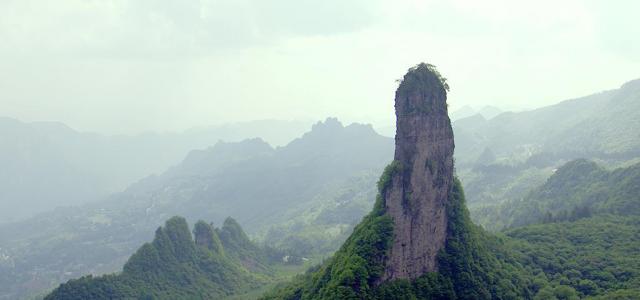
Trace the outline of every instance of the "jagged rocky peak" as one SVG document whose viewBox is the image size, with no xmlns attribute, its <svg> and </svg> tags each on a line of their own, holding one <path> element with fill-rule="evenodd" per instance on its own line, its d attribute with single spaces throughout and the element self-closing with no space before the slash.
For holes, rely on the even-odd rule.
<svg viewBox="0 0 640 300">
<path fill-rule="evenodd" d="M 312 131 L 334 130 L 338 130 L 343 128 L 344 126 L 343 125 L 337 118 L 333 117 L 328 117 L 324 122 L 320 121 L 313 125 L 312 126 Z"/>
<path fill-rule="evenodd" d="M 432 65 L 422 63 L 409 70 L 400 83 L 395 96 L 395 105 L 397 121 L 396 128 L 394 165 L 397 170 L 393 173 L 389 187 L 384 190 L 385 210 L 394 221 L 394 238 L 391 250 L 385 264 L 384 281 L 402 278 L 414 279 L 427 272 L 438 271 L 437 254 L 445 245 L 447 234 L 446 204 L 453 187 L 453 160 L 454 144 L 452 127 L 447 112 L 447 96 L 448 86 L 445 80 Z"/>
<path fill-rule="evenodd" d="M 213 226 L 213 224 L 208 224 L 203 221 L 198 221 L 195 225 L 193 230 L 194 240 L 196 245 L 205 247 L 215 253 L 223 255 L 224 253 L 223 247 L 218 235 Z"/>
</svg>

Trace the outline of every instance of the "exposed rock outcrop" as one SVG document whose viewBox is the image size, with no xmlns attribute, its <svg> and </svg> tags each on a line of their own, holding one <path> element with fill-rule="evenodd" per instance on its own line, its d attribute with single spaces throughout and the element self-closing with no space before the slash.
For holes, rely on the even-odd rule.
<svg viewBox="0 0 640 300">
<path fill-rule="evenodd" d="M 397 121 L 397 130 L 395 139 L 396 147 L 394 159 L 399 168 L 393 173 L 390 186 L 384 190 L 385 208 L 388 215 L 392 217 L 394 224 L 394 235 L 393 244 L 385 265 L 384 281 L 402 278 L 414 279 L 428 272 L 438 271 L 437 254 L 445 245 L 447 234 L 446 203 L 453 185 L 453 161 L 454 143 L 452 127 L 448 116 L 446 103 L 448 86 L 446 82 L 432 66 L 425 64 L 420 64 L 409 71 L 404 77 L 395 95 L 395 105 Z"/>
<path fill-rule="evenodd" d="M 447 112 L 447 84 L 434 67 L 427 64 L 419 64 L 406 74 L 396 92 L 395 103 L 397 119 L 396 147 L 394 161 L 386 167 L 378 182 L 379 193 L 372 211 L 354 228 L 353 232 L 332 258 L 312 272 L 307 273 L 291 284 L 267 294 L 261 299 L 307 299 L 314 300 L 339 299 L 531 299 L 531 274 L 515 263 L 513 258 L 493 237 L 474 225 L 470 220 L 461 183 L 454 176 L 453 155 L 454 149 L 453 132 Z"/>
</svg>

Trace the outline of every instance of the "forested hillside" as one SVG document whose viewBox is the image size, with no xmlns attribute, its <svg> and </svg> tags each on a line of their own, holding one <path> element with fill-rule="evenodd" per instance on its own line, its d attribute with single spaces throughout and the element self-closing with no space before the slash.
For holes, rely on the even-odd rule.
<svg viewBox="0 0 640 300">
<path fill-rule="evenodd" d="M 477 115 L 454 122 L 454 129 L 456 140 L 456 152 L 457 172 L 463 183 L 468 196 L 469 206 L 473 219 L 484 226 L 493 230 L 501 227 L 490 222 L 485 211 L 494 209 L 505 201 L 524 198 L 531 189 L 543 184 L 556 169 L 573 159 L 584 158 L 595 161 L 607 168 L 624 167 L 640 161 L 640 79 L 623 84 L 619 89 L 607 91 L 584 97 L 561 102 L 557 104 L 529 111 L 503 113 L 489 120 Z"/>
<path fill-rule="evenodd" d="M 560 168 L 541 186 L 534 189 L 522 199 L 513 199 L 491 209 L 486 209 L 475 216 L 487 223 L 491 223 L 492 228 L 515 227 L 534 223 L 575 220 L 597 214 L 609 213 L 619 215 L 640 215 L 640 164 L 636 164 L 629 167 L 609 171 L 591 161 L 582 159 L 569 162 Z"/>
<path fill-rule="evenodd" d="M 377 175 L 391 156 L 392 146 L 389 139 L 376 134 L 370 126 L 356 124 L 344 126 L 334 118 L 315 125 L 310 132 L 283 147 L 273 148 L 260 139 L 247 140 L 239 143 L 218 143 L 215 147 L 191 152 L 183 163 L 159 176 L 151 176 L 106 200 L 79 207 L 60 209 L 23 222 L 0 227 L 0 288 L 8 298 L 15 298 L 51 288 L 61 282 L 87 274 L 109 273 L 118 270 L 137 247 L 150 238 L 155 228 L 174 215 L 182 215 L 189 219 L 203 219 L 221 223 L 227 215 L 233 215 L 251 234 L 262 236 L 264 241 L 278 247 L 292 249 L 291 255 L 332 252 L 370 207 L 375 195 L 375 182 Z"/>
<path fill-rule="evenodd" d="M 268 282 L 273 275 L 270 265 L 281 261 L 279 256 L 273 252 L 253 244 L 235 220 L 228 218 L 222 227 L 214 229 L 212 225 L 200 221 L 195 224 L 192 235 L 184 218 L 174 217 L 166 221 L 165 225 L 156 230 L 153 242 L 145 244 L 137 250 L 125 264 L 121 273 L 94 277 L 90 275 L 64 283 L 44 299 L 123 299 L 127 298 L 148 299 L 218 299 L 255 288 Z"/>
<path fill-rule="evenodd" d="M 506 231 L 506 246 L 517 255 L 518 261 L 527 269 L 536 274 L 536 284 L 540 286 L 539 299 L 573 299 L 595 297 L 594 299 L 640 299 L 640 228 L 640 216 L 603 215 L 574 221 L 565 221 L 546 224 L 533 225 Z M 548 279 L 549 284 L 543 284 Z"/>
<path fill-rule="evenodd" d="M 640 299 L 640 210 L 640 165 L 636 164 L 629 167 L 608 170 L 590 160 L 578 159 L 563 165 L 542 185 L 534 189 L 524 198 L 506 202 L 495 211 L 487 211 L 486 222 L 497 226 L 516 227 L 505 231 L 505 246 L 516 255 L 517 259 L 527 270 L 536 275 L 536 285 L 540 286 L 539 299 L 576 299 L 580 298 L 595 299 Z"/>
</svg>

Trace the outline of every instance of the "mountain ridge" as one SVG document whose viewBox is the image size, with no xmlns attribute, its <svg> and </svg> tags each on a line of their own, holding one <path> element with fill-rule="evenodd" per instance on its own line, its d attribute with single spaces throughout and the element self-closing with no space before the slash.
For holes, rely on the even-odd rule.
<svg viewBox="0 0 640 300">
<path fill-rule="evenodd" d="M 155 228 L 173 215 L 182 215 L 191 220 L 204 219 L 222 223 L 226 215 L 234 215 L 250 234 L 266 234 L 272 225 L 283 224 L 312 207 L 324 209 L 325 203 L 332 202 L 350 207 L 345 213 L 348 218 L 330 221 L 329 225 L 321 225 L 328 239 L 339 237 L 352 226 L 346 223 L 360 218 L 371 204 L 365 194 L 373 193 L 375 177 L 368 174 L 379 172 L 393 151 L 389 140 L 370 131 L 370 127 L 362 125 L 340 126 L 333 133 L 319 134 L 314 133 L 282 147 L 270 150 L 261 142 L 253 140 L 258 153 L 250 151 L 248 156 L 238 160 L 234 151 L 199 152 L 216 156 L 205 159 L 214 162 L 236 161 L 231 164 L 222 164 L 204 172 L 187 172 L 180 174 L 175 168 L 163 175 L 150 176 L 130 186 L 124 191 L 104 200 L 78 207 L 62 208 L 24 222 L 0 226 L 0 253 L 8 257 L 6 266 L 0 264 L 1 273 L 6 273 L 8 277 L 0 277 L 2 289 L 17 293 L 46 289 L 70 278 L 89 273 L 100 274 L 113 272 L 121 267 L 127 257 L 152 234 Z M 366 189 L 351 191 L 345 188 L 347 184 L 353 182 L 369 182 Z M 32 278 L 32 290 L 23 288 L 26 278 Z M 288 234 L 279 236 L 277 243 L 287 243 Z M 222 144 L 231 147 L 246 144 Z M 297 245 L 300 239 L 289 240 Z M 45 259 L 52 256 L 60 258 L 55 260 Z M 335 193 L 337 186 L 343 191 Z"/>
<path fill-rule="evenodd" d="M 227 218 L 222 228 L 215 228 L 203 221 L 198 221 L 194 227 L 195 238 L 191 235 L 186 219 L 179 217 L 172 217 L 156 230 L 153 242 L 142 245 L 128 260 L 120 273 L 95 277 L 89 275 L 63 283 L 43 299 L 113 299 L 136 298 L 140 299 L 219 298 L 260 286 L 270 279 L 268 263 L 266 259 L 253 255 L 254 263 L 260 263 L 262 268 L 246 268 L 246 252 L 263 252 L 258 246 L 249 241 L 241 227 L 232 218 Z M 235 253 L 239 251 L 245 252 L 245 254 Z"/>
</svg>

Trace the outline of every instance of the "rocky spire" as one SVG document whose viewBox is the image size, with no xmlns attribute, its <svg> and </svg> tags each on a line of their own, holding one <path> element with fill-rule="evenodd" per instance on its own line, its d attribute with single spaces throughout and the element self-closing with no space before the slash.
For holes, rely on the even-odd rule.
<svg viewBox="0 0 640 300">
<path fill-rule="evenodd" d="M 392 247 L 385 264 L 384 281 L 402 278 L 414 279 L 427 272 L 438 271 L 437 254 L 444 247 L 447 236 L 447 221 L 446 204 L 453 186 L 453 161 L 454 143 L 452 127 L 447 112 L 446 102 L 448 87 L 445 80 L 432 65 L 422 63 L 413 68 L 405 75 L 396 92 L 395 105 L 397 121 L 396 144 L 394 162 L 398 167 L 398 171 L 393 173 L 389 187 L 384 190 L 385 210 L 394 221 L 394 237 Z"/>
</svg>

